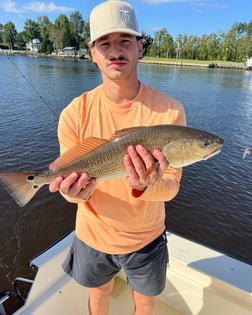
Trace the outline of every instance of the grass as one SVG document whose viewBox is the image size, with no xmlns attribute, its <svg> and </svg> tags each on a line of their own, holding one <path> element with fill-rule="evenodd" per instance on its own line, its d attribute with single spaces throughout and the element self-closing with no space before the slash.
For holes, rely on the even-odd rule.
<svg viewBox="0 0 252 315">
<path fill-rule="evenodd" d="M 151 57 L 147 56 L 143 58 L 143 61 L 150 62 L 159 62 L 163 63 L 164 62 L 179 63 L 183 63 L 202 64 L 227 64 L 238 65 L 236 66 L 243 64 L 243 63 L 228 61 L 206 60 L 208 61 L 202 60 L 195 60 L 187 59 L 167 58 Z"/>
</svg>

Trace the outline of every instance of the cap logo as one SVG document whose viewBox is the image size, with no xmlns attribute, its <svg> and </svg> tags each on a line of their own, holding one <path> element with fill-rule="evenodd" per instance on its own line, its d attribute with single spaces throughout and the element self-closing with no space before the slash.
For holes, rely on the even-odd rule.
<svg viewBox="0 0 252 315">
<path fill-rule="evenodd" d="M 120 12 L 121 16 L 120 21 L 124 23 L 128 23 L 128 22 L 130 19 L 130 13 L 127 7 L 122 7 L 120 8 Z"/>
</svg>

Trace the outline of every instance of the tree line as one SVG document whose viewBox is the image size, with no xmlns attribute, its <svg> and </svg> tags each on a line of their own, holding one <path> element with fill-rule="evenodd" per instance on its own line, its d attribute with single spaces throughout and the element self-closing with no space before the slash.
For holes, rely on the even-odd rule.
<svg viewBox="0 0 252 315">
<path fill-rule="evenodd" d="M 252 20 L 249 23 L 235 22 L 228 31 L 218 31 L 217 33 L 205 34 L 201 36 L 187 35 L 179 35 L 174 39 L 167 29 L 163 28 L 155 32 L 153 38 L 153 42 L 146 55 L 154 57 L 167 58 L 177 58 L 195 60 L 212 60 L 221 61 L 244 62 L 246 58 L 252 56 Z M 27 43 L 34 39 L 39 39 L 41 43 L 41 53 L 49 54 L 55 51 L 61 50 L 65 47 L 73 46 L 77 52 L 81 48 L 87 48 L 87 43 L 90 36 L 89 29 L 89 21 L 85 21 L 79 11 L 71 12 L 69 17 L 61 13 L 52 24 L 46 15 L 38 17 L 36 21 L 29 19 L 26 20 L 22 32 L 17 32 L 14 23 L 10 21 L 4 25 L 0 23 L 0 42 L 2 46 L 5 45 L 10 49 L 25 49 Z M 144 37 L 149 39 L 152 37 L 143 33 Z"/>
<path fill-rule="evenodd" d="M 248 57 L 252 56 L 252 21 L 248 23 L 240 23 L 236 22 L 228 31 L 218 31 L 217 33 L 205 34 L 201 36 L 186 35 L 178 35 L 175 40 L 172 37 L 165 28 L 155 32 L 153 44 L 150 50 L 150 55 L 169 58 L 178 58 L 196 60 L 212 60 L 221 61 L 244 62 Z"/>
<path fill-rule="evenodd" d="M 89 22 L 83 20 L 81 13 L 76 11 L 71 13 L 69 19 L 65 14 L 60 14 L 53 23 L 52 23 L 47 16 L 41 16 L 37 18 L 37 21 L 27 19 L 24 24 L 23 31 L 18 33 L 14 23 L 10 21 L 4 25 L 0 23 L 0 43 L 7 46 L 11 49 L 15 48 L 21 50 L 26 48 L 26 44 L 34 39 L 39 39 L 41 44 L 40 52 L 43 53 L 49 54 L 53 51 L 57 51 L 61 50 L 65 47 L 74 47 L 77 51 L 81 47 L 85 47 L 87 46 L 86 42 L 89 37 Z"/>
</svg>

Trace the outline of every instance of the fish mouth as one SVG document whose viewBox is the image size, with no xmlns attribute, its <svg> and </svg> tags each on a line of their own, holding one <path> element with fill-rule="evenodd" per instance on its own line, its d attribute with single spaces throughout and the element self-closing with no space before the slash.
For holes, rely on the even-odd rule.
<svg viewBox="0 0 252 315">
<path fill-rule="evenodd" d="M 203 160 L 206 160 L 220 153 L 221 149 L 221 148 L 222 147 L 218 148 L 211 153 L 203 157 Z"/>
</svg>

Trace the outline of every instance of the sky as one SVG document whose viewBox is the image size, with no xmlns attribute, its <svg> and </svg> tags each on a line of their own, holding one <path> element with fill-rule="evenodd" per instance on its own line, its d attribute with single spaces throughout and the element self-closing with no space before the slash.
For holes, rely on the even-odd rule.
<svg viewBox="0 0 252 315">
<path fill-rule="evenodd" d="M 155 0 L 127 0 L 134 6 L 139 26 L 140 31 L 144 31 L 147 34 L 152 35 L 157 31 L 165 27 L 168 33 L 175 39 L 178 34 L 185 35 L 183 34 L 198 36 L 205 34 L 216 33 L 219 31 L 227 31 L 237 22 L 248 22 L 252 21 L 252 9 L 251 0 Z M 52 23 L 60 14 L 64 14 L 69 17 L 72 12 L 76 11 L 80 12 L 84 20 L 88 20 L 90 12 L 94 6 L 103 1 L 101 0 L 53 0 L 35 1 L 25 0 L 21 1 L 9 0 L 0 0 L 0 24 L 4 24 L 10 21 L 14 23 L 18 32 L 22 31 L 26 19 L 30 19 L 37 21 L 37 16 L 47 16 Z"/>
</svg>

